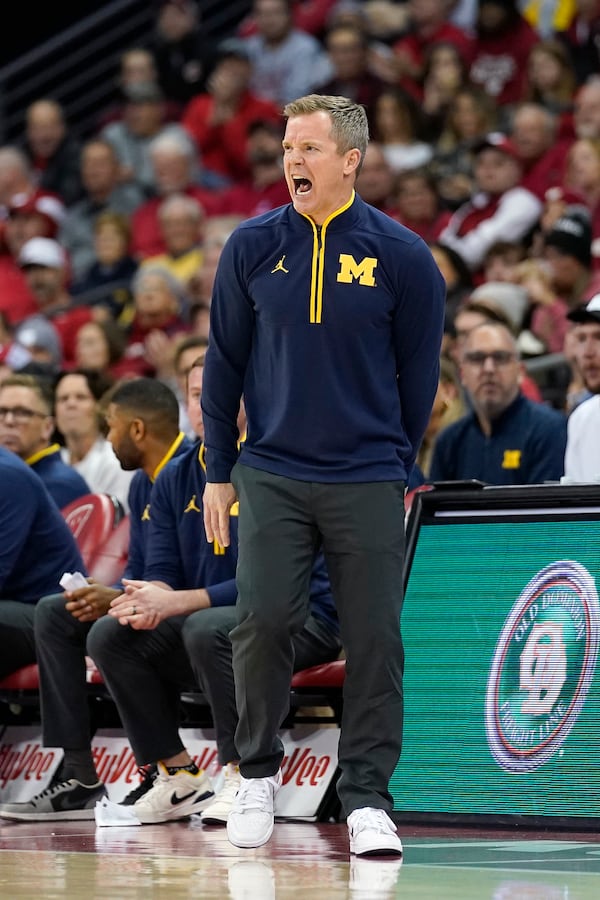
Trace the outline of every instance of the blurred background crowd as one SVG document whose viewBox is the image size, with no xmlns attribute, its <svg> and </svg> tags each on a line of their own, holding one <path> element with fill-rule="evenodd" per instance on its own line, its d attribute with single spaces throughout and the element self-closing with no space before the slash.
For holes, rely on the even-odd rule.
<svg viewBox="0 0 600 900">
<path fill-rule="evenodd" d="M 591 379 L 583 370 L 574 334 L 578 312 L 587 305 L 591 324 L 600 318 L 593 299 L 600 291 L 600 0 L 263 0 L 231 5 L 236 15 L 218 28 L 201 1 L 165 0 L 153 6 L 150 32 L 113 56 L 109 96 L 82 125 L 75 104 L 55 90 L 27 99 L 20 119 L 5 121 L 0 149 L 0 382 L 19 373 L 53 381 L 69 372 L 86 372 L 84 394 L 92 391 L 88 375 L 94 372 L 104 386 L 138 375 L 160 378 L 181 397 L 181 427 L 189 432 L 182 392 L 189 366 L 207 342 L 212 284 L 221 249 L 236 224 L 289 201 L 281 160 L 282 105 L 306 93 L 344 94 L 366 106 L 372 137 L 356 187 L 362 198 L 419 234 L 429 244 L 447 284 L 446 330 L 438 398 L 419 458 L 423 479 L 430 477 L 436 435 L 468 412 L 473 399 L 464 370 L 465 342 L 474 326 L 491 321 L 505 326 L 514 342 L 519 394 L 568 418 L 577 407 L 600 392 L 600 360 Z M 67 451 L 67 434 L 59 429 L 54 436 Z M 493 368 L 502 367 L 501 357 L 491 355 Z"/>
</svg>

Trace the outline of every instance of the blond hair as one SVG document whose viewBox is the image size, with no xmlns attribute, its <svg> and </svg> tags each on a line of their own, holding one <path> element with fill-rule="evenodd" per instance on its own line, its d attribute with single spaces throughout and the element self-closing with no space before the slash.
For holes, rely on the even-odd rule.
<svg viewBox="0 0 600 900">
<path fill-rule="evenodd" d="M 326 112 L 331 122 L 331 135 L 337 146 L 338 152 L 342 155 L 355 148 L 360 151 L 361 157 L 357 170 L 357 175 L 360 170 L 369 140 L 369 130 L 366 112 L 364 107 L 343 96 L 338 96 L 311 94 L 290 102 L 284 106 L 283 113 L 287 118 L 319 112 Z"/>
</svg>

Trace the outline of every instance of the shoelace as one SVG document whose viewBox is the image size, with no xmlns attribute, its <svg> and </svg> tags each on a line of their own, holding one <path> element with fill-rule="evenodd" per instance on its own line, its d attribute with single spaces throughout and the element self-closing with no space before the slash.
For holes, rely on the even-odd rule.
<svg viewBox="0 0 600 900">
<path fill-rule="evenodd" d="M 231 776 L 229 778 L 225 778 L 222 788 L 218 795 L 218 799 L 224 799 L 229 800 L 234 798 L 237 794 L 240 788 L 241 782 L 239 777 Z"/>
<path fill-rule="evenodd" d="M 272 788 L 268 781 L 261 779 L 249 779 L 241 785 L 237 794 L 238 800 L 238 804 L 241 809 L 260 809 L 271 806 L 273 797 Z"/>
<path fill-rule="evenodd" d="M 71 782 L 68 780 L 61 782 L 51 785 L 35 797 L 34 796 L 33 801 L 38 801 L 42 799 L 53 795 L 65 788 L 70 786 Z"/>
<path fill-rule="evenodd" d="M 151 789 L 157 777 L 157 768 L 155 764 L 144 767 L 139 767 L 137 771 L 141 779 L 140 784 L 127 795 L 122 802 L 122 805 L 132 805 Z"/>
<path fill-rule="evenodd" d="M 395 833 L 395 830 L 384 810 L 372 809 L 366 809 L 358 812 L 353 818 L 352 825 L 352 829 L 355 834 L 364 829 L 368 829 L 384 834 L 388 834 Z"/>
</svg>

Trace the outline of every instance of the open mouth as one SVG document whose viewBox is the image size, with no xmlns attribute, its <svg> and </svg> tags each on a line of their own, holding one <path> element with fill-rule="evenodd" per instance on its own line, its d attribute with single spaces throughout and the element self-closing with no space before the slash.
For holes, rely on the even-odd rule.
<svg viewBox="0 0 600 900">
<path fill-rule="evenodd" d="M 307 194 L 312 188 L 312 182 L 306 178 L 297 176 L 293 176 L 294 187 L 294 191 L 296 195 Z"/>
</svg>

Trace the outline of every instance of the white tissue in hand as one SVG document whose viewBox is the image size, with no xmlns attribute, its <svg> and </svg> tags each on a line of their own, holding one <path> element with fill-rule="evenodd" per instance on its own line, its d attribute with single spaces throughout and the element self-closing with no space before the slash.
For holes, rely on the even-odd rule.
<svg viewBox="0 0 600 900">
<path fill-rule="evenodd" d="M 70 592 L 80 588 L 89 586 L 87 580 L 83 574 L 77 571 L 73 573 L 67 572 L 64 573 L 59 582 L 60 586 L 66 591 Z"/>
</svg>

